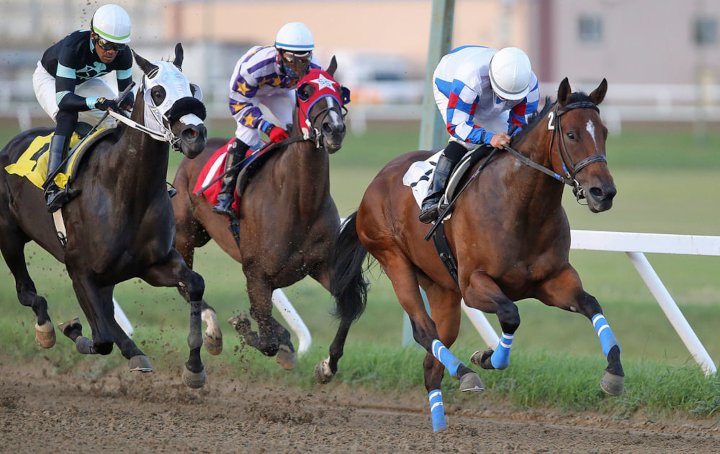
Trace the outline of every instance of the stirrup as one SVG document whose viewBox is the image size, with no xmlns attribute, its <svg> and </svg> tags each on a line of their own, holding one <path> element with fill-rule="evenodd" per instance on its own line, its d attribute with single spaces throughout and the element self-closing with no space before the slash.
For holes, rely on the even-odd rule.
<svg viewBox="0 0 720 454">
<path fill-rule="evenodd" d="M 218 203 L 213 207 L 213 211 L 220 214 L 224 214 L 230 216 L 234 216 L 235 214 L 232 209 L 232 205 L 235 197 L 230 197 L 229 200 L 224 200 L 218 197 Z"/>
</svg>

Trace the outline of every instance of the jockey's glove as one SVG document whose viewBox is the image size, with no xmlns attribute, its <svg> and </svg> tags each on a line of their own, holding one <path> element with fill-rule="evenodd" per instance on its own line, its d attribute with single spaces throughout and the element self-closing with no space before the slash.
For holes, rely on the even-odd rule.
<svg viewBox="0 0 720 454">
<path fill-rule="evenodd" d="M 103 98 L 105 97 L 101 97 L 97 99 L 95 105 L 95 109 L 103 111 L 107 111 L 109 108 L 116 112 L 120 111 L 118 104 L 115 100 L 109 99 Z"/>
<path fill-rule="evenodd" d="M 280 142 L 288 138 L 289 134 L 283 129 L 279 127 L 275 126 L 270 130 L 268 136 L 271 142 Z"/>
<path fill-rule="evenodd" d="M 271 142 L 279 142 L 288 138 L 289 136 L 287 132 L 283 129 L 265 120 L 262 120 L 259 126 L 259 129 L 266 134 Z"/>
</svg>

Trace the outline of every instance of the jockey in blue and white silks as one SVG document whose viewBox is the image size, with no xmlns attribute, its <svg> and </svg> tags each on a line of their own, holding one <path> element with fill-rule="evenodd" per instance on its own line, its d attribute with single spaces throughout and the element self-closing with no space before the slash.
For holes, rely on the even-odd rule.
<svg viewBox="0 0 720 454">
<path fill-rule="evenodd" d="M 436 103 L 446 125 L 450 140 L 438 162 L 426 197 L 422 204 L 420 216 L 421 222 L 428 223 L 435 221 L 440 211 L 438 205 L 449 176 L 456 165 L 467 151 L 479 145 L 489 145 L 498 149 L 510 143 L 510 133 L 515 134 L 527 123 L 526 118 L 538 110 L 539 98 L 539 85 L 526 54 L 518 48 L 510 47 L 499 50 L 482 46 L 463 46 L 455 49 L 441 59 L 433 75 L 433 90 Z"/>
<path fill-rule="evenodd" d="M 295 88 L 297 83 L 312 68 L 320 67 L 311 61 L 314 42 L 311 32 L 302 22 L 292 22 L 284 25 L 278 32 L 274 46 L 255 46 L 243 55 L 237 62 L 230 80 L 229 109 L 237 124 L 234 142 L 228 147 L 222 188 L 213 211 L 232 216 L 231 206 L 234 199 L 234 191 L 240 169 L 237 164 L 244 158 L 246 151 L 260 143 L 260 132 L 265 133 L 271 142 L 279 142 L 289 137 L 285 127 L 292 122 L 292 115 L 295 103 Z M 266 118 L 260 108 L 262 104 L 274 118 Z"/>
<path fill-rule="evenodd" d="M 447 129 L 453 138 L 472 145 L 490 144 L 494 132 L 510 132 L 513 127 L 523 127 L 526 123 L 526 118 L 537 110 L 539 102 L 539 85 L 536 75 L 530 70 L 529 92 L 520 99 L 503 98 L 503 93 L 496 93 L 491 85 L 490 62 L 498 50 L 481 46 L 464 46 L 455 49 L 442 58 L 433 75 L 435 100 L 446 124 Z"/>
</svg>

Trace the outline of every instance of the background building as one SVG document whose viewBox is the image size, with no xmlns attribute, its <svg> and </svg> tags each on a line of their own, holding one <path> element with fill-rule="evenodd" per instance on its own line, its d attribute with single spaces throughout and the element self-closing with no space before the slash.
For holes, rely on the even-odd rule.
<svg viewBox="0 0 720 454">
<path fill-rule="evenodd" d="M 608 118 L 618 123 L 621 119 L 691 121 L 697 118 L 719 120 L 720 46 L 718 32 L 720 2 L 705 0 L 455 0 L 454 45 L 472 43 L 500 47 L 511 45 L 527 49 L 540 80 L 542 94 L 551 96 L 560 79 L 567 76 L 575 89 L 595 86 L 604 76 L 610 82 Z M 226 0 L 115 0 L 130 12 L 134 25 L 133 48 L 150 59 L 170 56 L 175 42 L 181 41 L 186 48 L 185 72 L 203 87 L 213 115 L 224 115 L 228 79 L 238 57 L 251 45 L 272 43 L 277 30 L 284 23 L 295 20 L 304 21 L 314 33 L 317 47 L 316 58 L 324 65 L 336 53 L 339 64 L 338 77 L 352 87 L 357 104 L 417 103 L 422 93 L 422 77 L 425 70 L 432 0 L 307 0 L 230 1 Z M 95 0 L 5 0 L 0 29 L 0 114 L 14 114 L 22 104 L 32 113 L 37 111 L 30 81 L 35 62 L 47 46 L 74 29 L 87 27 L 94 9 L 106 2 Z M 400 115 L 414 115 L 412 110 L 405 109 Z"/>
</svg>

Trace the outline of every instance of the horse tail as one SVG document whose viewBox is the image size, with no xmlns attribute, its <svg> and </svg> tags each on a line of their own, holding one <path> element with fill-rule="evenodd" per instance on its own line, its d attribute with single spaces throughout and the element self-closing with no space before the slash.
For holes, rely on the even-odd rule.
<svg viewBox="0 0 720 454">
<path fill-rule="evenodd" d="M 356 229 L 356 218 L 357 212 L 353 212 L 341 226 L 331 258 L 331 276 L 330 291 L 336 302 L 336 306 L 334 314 L 344 320 L 354 321 L 360 317 L 365 308 L 367 300 L 367 292 L 369 285 L 363 275 L 362 265 L 368 251 L 360 243 Z"/>
</svg>

